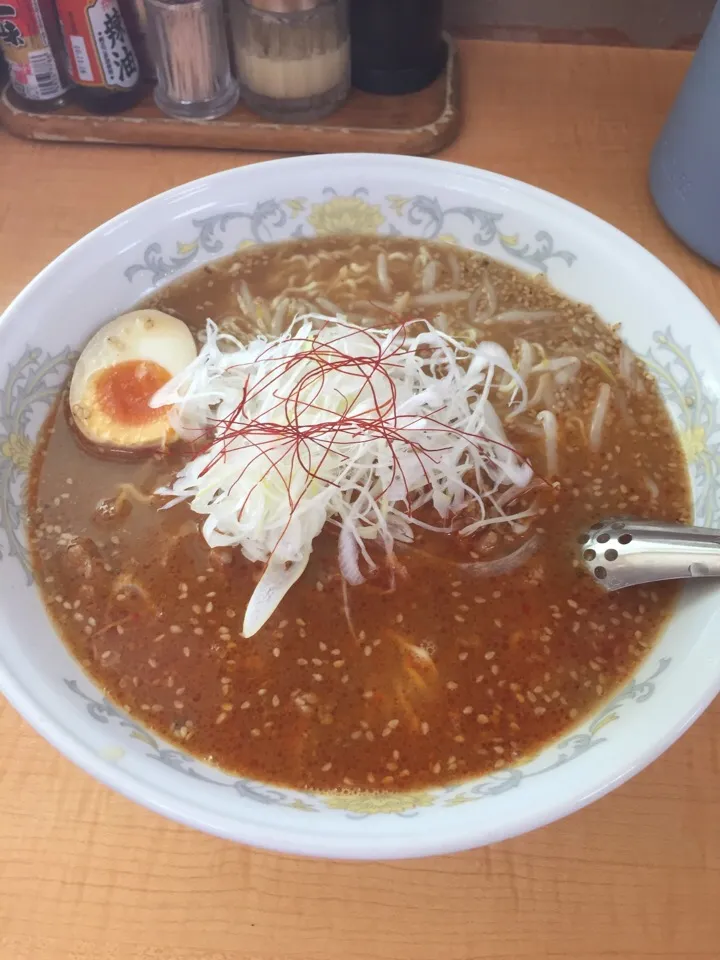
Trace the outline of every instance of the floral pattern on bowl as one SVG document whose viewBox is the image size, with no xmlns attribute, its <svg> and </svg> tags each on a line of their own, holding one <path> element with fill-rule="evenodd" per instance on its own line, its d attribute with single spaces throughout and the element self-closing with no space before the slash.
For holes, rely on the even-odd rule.
<svg viewBox="0 0 720 960">
<path fill-rule="evenodd" d="M 467 221 L 473 228 L 472 242 L 478 248 L 499 246 L 514 258 L 541 272 L 547 272 L 549 260 L 556 258 L 571 266 L 576 258 L 574 253 L 556 248 L 552 235 L 546 230 L 536 231 L 533 241 L 522 242 L 518 233 L 503 233 L 499 225 L 504 218 L 504 214 L 472 206 L 443 207 L 436 198 L 424 195 L 406 196 L 388 194 L 379 204 L 368 201 L 369 189 L 360 186 L 349 194 L 341 195 L 328 186 L 322 191 L 326 199 L 316 203 L 304 197 L 265 200 L 256 204 L 252 212 L 228 211 L 192 221 L 196 233 L 194 237 L 175 241 L 174 253 L 164 253 L 160 244 L 155 241 L 145 249 L 142 263 L 133 263 L 125 269 L 125 275 L 131 283 L 139 274 L 149 273 L 153 284 L 162 282 L 190 266 L 202 252 L 217 256 L 228 255 L 244 246 L 293 238 L 349 234 L 406 235 L 454 243 L 460 242 L 452 229 L 458 219 Z"/>
<path fill-rule="evenodd" d="M 44 415 L 65 379 L 76 354 L 69 347 L 57 355 L 47 355 L 40 347 L 28 347 L 16 363 L 9 365 L 6 379 L 0 390 L 0 529 L 4 533 L 5 544 L 0 539 L 0 560 L 4 554 L 18 559 L 25 572 L 28 584 L 32 582 L 31 566 L 22 530 L 26 486 L 34 440 L 30 427 L 37 426 L 34 416 Z"/>
<path fill-rule="evenodd" d="M 100 700 L 83 692 L 75 680 L 65 680 L 70 690 L 85 701 L 87 710 L 92 719 L 105 724 L 113 722 L 130 731 L 130 737 L 149 746 L 149 756 L 175 771 L 187 776 L 234 790 L 243 797 L 262 804 L 280 805 L 305 812 L 316 813 L 324 808 L 343 811 L 352 818 L 381 814 L 396 814 L 402 816 L 415 816 L 425 808 L 436 806 L 451 807 L 479 800 L 515 789 L 527 779 L 542 775 L 568 763 L 606 741 L 600 732 L 619 718 L 619 710 L 629 701 L 644 702 L 655 694 L 657 680 L 670 665 L 669 659 L 660 659 L 653 671 L 644 679 L 630 681 L 582 730 L 557 742 L 553 759 L 538 764 L 530 760 L 474 782 L 470 781 L 438 789 L 415 790 L 400 793 L 342 792 L 331 794 L 302 794 L 292 790 L 270 787 L 247 778 L 232 778 L 220 773 L 208 773 L 208 767 L 171 746 L 165 744 L 105 698 Z M 120 747 L 110 748 L 110 756 L 119 760 L 125 751 Z"/>
</svg>

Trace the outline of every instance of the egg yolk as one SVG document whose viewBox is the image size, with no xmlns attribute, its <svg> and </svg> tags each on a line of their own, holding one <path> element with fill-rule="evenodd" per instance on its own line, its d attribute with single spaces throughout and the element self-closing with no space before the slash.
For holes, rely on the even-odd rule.
<svg viewBox="0 0 720 960">
<path fill-rule="evenodd" d="M 149 401 L 156 392 L 172 378 L 162 366 L 152 361 L 140 360 L 127 360 L 100 371 L 95 381 L 94 388 L 97 401 L 102 410 L 112 421 L 122 425 L 135 426 L 150 423 L 165 416 L 164 409 L 149 407 Z"/>
</svg>

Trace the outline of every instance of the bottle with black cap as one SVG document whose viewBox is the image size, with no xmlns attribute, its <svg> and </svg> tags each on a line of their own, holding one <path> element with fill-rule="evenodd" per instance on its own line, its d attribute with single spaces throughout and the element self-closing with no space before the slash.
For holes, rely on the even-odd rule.
<svg viewBox="0 0 720 960">
<path fill-rule="evenodd" d="M 447 47 L 442 34 L 443 0 L 351 0 L 350 13 L 352 83 L 355 88 L 372 93 L 392 95 L 412 93 L 429 86 L 444 69 L 447 59 Z"/>
</svg>

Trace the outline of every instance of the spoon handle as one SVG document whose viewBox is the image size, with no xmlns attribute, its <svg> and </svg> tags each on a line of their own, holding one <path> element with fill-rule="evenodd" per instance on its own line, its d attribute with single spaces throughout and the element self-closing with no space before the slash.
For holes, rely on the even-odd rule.
<svg viewBox="0 0 720 960">
<path fill-rule="evenodd" d="M 672 579 L 684 579 L 720 576 L 720 530 L 687 526 L 676 523 L 612 518 L 595 524 L 579 539 L 583 563 L 594 579 L 609 592 L 634 585 Z"/>
</svg>

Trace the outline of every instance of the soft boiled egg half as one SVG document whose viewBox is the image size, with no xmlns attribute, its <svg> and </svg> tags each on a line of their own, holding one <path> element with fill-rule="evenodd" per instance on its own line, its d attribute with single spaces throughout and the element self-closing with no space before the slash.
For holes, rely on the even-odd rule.
<svg viewBox="0 0 720 960">
<path fill-rule="evenodd" d="M 149 403 L 155 393 L 196 358 L 197 348 L 190 330 L 181 320 L 158 310 L 144 309 L 125 314 L 104 325 L 87 343 L 76 364 L 69 389 L 69 405 L 76 426 L 87 439 L 96 444 L 122 449 L 162 446 L 173 440 L 175 435 L 169 421 L 169 407 L 152 408 Z"/>
</svg>

